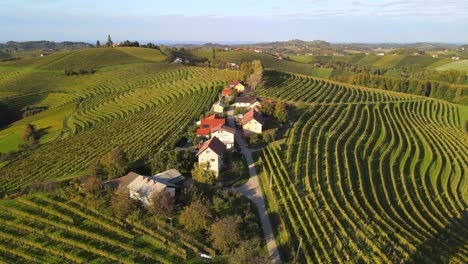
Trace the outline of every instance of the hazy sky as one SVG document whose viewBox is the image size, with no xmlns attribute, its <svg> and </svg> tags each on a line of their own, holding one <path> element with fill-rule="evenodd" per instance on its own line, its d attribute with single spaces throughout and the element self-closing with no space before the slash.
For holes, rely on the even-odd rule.
<svg viewBox="0 0 468 264">
<path fill-rule="evenodd" d="M 133 40 L 212 41 L 267 41 L 296 39 L 311 40 L 319 39 L 334 42 L 409 42 L 422 41 L 468 43 L 468 4 L 467 0 L 325 0 L 230 0 L 163 0 L 114 1 L 100 0 L 0 0 L 0 41 L 15 40 L 38 40 L 43 39 L 60 41 L 65 40 L 104 41 L 109 32 L 115 40 Z"/>
</svg>

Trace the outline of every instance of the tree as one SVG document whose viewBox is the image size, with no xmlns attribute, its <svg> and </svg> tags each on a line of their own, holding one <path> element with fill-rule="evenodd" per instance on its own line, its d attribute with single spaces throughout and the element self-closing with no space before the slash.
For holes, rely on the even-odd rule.
<svg viewBox="0 0 468 264">
<path fill-rule="evenodd" d="M 208 162 L 200 164 L 196 163 L 195 162 L 194 166 L 192 170 L 192 179 L 197 182 L 207 184 L 214 184 L 216 180 L 216 176 L 214 172 L 215 171 L 210 170 L 210 166 L 209 162 Z"/>
<path fill-rule="evenodd" d="M 118 177 L 122 175 L 126 172 L 128 164 L 128 161 L 125 153 L 122 149 L 118 148 L 114 148 L 102 157 L 99 161 L 108 179 L 112 179 Z"/>
<path fill-rule="evenodd" d="M 30 149 L 36 147 L 38 143 L 37 133 L 35 128 L 33 125 L 29 124 L 27 124 L 25 128 L 24 128 L 21 136 L 22 144 L 20 144 L 20 148 L 23 149 Z"/>
<path fill-rule="evenodd" d="M 286 107 L 286 103 L 282 101 L 280 101 L 275 104 L 274 116 L 279 122 L 283 123 L 287 121 L 288 117 L 288 113 Z"/>
<path fill-rule="evenodd" d="M 235 246 L 239 244 L 241 237 L 240 238 L 239 226 L 240 218 L 233 216 L 227 216 L 217 221 L 211 226 L 210 233 L 210 239 L 212 242 L 213 247 L 225 253 L 229 253 Z"/>
<path fill-rule="evenodd" d="M 260 143 L 260 138 L 258 134 L 255 133 L 253 134 L 249 137 L 249 144 L 254 145 L 256 145 Z"/>
<path fill-rule="evenodd" d="M 151 169 L 154 174 L 170 169 L 175 168 L 184 175 L 190 172 L 196 159 L 194 153 L 187 151 L 183 151 L 173 150 L 171 151 L 159 151 L 150 159 Z"/>
<path fill-rule="evenodd" d="M 238 177 L 242 176 L 244 172 L 244 168 L 243 164 L 241 160 L 234 160 L 231 164 L 232 173 L 236 176 Z"/>
<path fill-rule="evenodd" d="M 204 230 L 208 230 L 210 226 L 212 219 L 212 215 L 210 210 L 210 206 L 204 201 L 200 199 L 194 199 L 191 204 L 184 209 L 179 218 L 181 224 L 188 230 L 192 232 Z"/>
<path fill-rule="evenodd" d="M 252 69 L 252 73 L 248 79 L 248 82 L 250 86 L 254 89 L 261 83 L 263 76 L 263 66 L 260 60 L 253 60 L 251 64 Z"/>
<path fill-rule="evenodd" d="M 108 47 L 112 47 L 113 43 L 112 39 L 111 38 L 110 33 L 107 38 L 106 46 Z"/>
<path fill-rule="evenodd" d="M 171 196 L 169 192 L 165 191 L 161 191 L 161 192 L 151 198 L 151 202 L 148 208 L 149 212 L 150 212 L 155 215 L 162 217 L 170 217 L 175 209 L 174 198 L 172 197 Z"/>
<path fill-rule="evenodd" d="M 138 208 L 138 202 L 130 197 L 129 192 L 128 190 L 124 191 L 118 191 L 113 194 L 111 198 L 111 207 L 114 215 L 119 218 L 123 218 L 129 215 Z"/>
<path fill-rule="evenodd" d="M 98 39 L 96 42 L 96 48 L 100 48 L 101 46 L 100 42 Z"/>
<path fill-rule="evenodd" d="M 259 241 L 256 239 L 252 239 L 254 240 L 241 241 L 239 246 L 237 247 L 233 256 L 229 260 L 229 264 L 267 264 L 271 262 L 267 256 L 262 256 L 262 248 Z"/>
</svg>

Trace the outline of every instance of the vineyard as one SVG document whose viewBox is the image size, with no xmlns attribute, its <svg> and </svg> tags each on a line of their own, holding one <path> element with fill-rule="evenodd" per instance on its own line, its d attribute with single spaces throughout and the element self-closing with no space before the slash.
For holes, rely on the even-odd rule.
<svg viewBox="0 0 468 264">
<path fill-rule="evenodd" d="M 304 263 L 466 263 L 468 259 L 468 219 L 466 215 L 468 196 L 468 147 L 458 106 L 444 102 L 406 94 L 385 92 L 305 77 L 285 74 L 269 80 L 256 92 L 261 96 L 311 104 L 295 123 L 284 144 L 267 147 L 260 155 L 262 169 L 260 180 L 267 200 L 270 213 L 276 217 L 278 227 L 276 238 L 285 260 L 292 260 L 300 243 L 300 258 Z"/>
<path fill-rule="evenodd" d="M 132 220 L 128 218 L 125 221 L 113 218 L 85 206 L 78 201 L 66 200 L 60 197 L 53 197 L 41 194 L 0 202 L 0 262 L 5 263 L 147 263 L 180 263 L 195 257 L 198 252 L 215 253 L 212 249 L 205 246 L 186 233 L 164 222 L 154 218 L 152 222 L 147 224 Z"/>
<path fill-rule="evenodd" d="M 128 155 L 131 160 L 142 158 L 156 150 L 170 147 L 178 141 L 188 126 L 203 112 L 209 109 L 210 105 L 217 97 L 222 86 L 229 81 L 239 78 L 239 73 L 235 71 L 193 67 L 185 67 L 156 62 L 116 66 L 109 68 L 104 68 L 93 75 L 79 76 L 66 76 L 61 72 L 27 68 L 4 67 L 0 75 L 0 103 L 5 104 L 10 109 L 20 109 L 26 106 L 47 106 L 47 111 L 19 120 L 0 132 L 1 151 L 6 152 L 17 149 L 22 129 L 29 123 L 47 131 L 46 135 L 41 138 L 42 145 L 35 150 L 23 152 L 18 158 L 0 167 L 0 193 L 7 193 L 27 184 L 47 179 L 67 178 L 78 175 L 84 171 L 92 161 L 116 147 L 121 147 Z"/>
</svg>

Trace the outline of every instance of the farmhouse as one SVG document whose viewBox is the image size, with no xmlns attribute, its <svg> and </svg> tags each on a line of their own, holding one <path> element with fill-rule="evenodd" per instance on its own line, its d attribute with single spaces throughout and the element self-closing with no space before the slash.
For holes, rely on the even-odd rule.
<svg viewBox="0 0 468 264">
<path fill-rule="evenodd" d="M 214 128 L 213 129 L 211 133 L 211 137 L 215 137 L 225 144 L 227 149 L 231 149 L 234 145 L 235 141 L 235 137 L 236 131 L 235 129 L 225 125 L 221 125 Z"/>
<path fill-rule="evenodd" d="M 230 82 L 229 84 L 230 88 L 236 89 L 239 93 L 243 93 L 246 87 L 242 82 L 236 81 L 234 82 Z"/>
<path fill-rule="evenodd" d="M 242 97 L 237 97 L 235 100 L 234 106 L 237 108 L 238 107 L 242 107 L 251 109 L 252 108 L 258 107 L 260 106 L 260 102 L 258 101 L 256 97 L 252 97 L 244 96 Z"/>
<path fill-rule="evenodd" d="M 225 118 L 218 114 L 214 114 L 200 121 L 200 128 L 198 128 L 196 132 L 197 136 L 204 136 L 209 137 L 211 132 L 214 127 L 225 124 Z"/>
<path fill-rule="evenodd" d="M 243 115 L 242 126 L 244 131 L 244 135 L 248 136 L 249 135 L 253 133 L 262 133 L 262 129 L 264 124 L 263 116 L 262 118 L 261 114 L 253 109 L 252 109 Z"/>
<path fill-rule="evenodd" d="M 219 102 L 215 103 L 212 107 L 212 108 L 215 113 L 223 113 L 225 108 L 225 105 L 223 103 Z"/>
<path fill-rule="evenodd" d="M 221 93 L 222 96 L 225 97 L 230 97 L 232 95 L 233 91 L 232 89 L 224 88 Z"/>
<path fill-rule="evenodd" d="M 150 205 L 155 196 L 164 191 L 168 192 L 171 197 L 175 197 L 177 192 L 183 185 L 185 178 L 175 168 L 152 176 L 146 176 L 140 175 L 134 172 L 131 172 L 124 176 L 114 180 L 118 185 L 118 190 L 123 190 L 128 189 L 131 198 L 141 201 L 145 206 Z"/>
<path fill-rule="evenodd" d="M 213 171 L 217 177 L 219 176 L 219 172 L 223 165 L 223 160 L 224 154 L 226 150 L 226 145 L 222 142 L 216 137 L 214 136 L 203 144 L 200 148 L 197 154 L 199 164 L 202 164 L 208 162 L 210 166 L 209 165 L 209 169 Z"/>
</svg>

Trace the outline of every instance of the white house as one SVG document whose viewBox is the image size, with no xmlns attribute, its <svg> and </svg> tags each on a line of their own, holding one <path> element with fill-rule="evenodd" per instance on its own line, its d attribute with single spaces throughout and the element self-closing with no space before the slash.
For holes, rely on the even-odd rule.
<svg viewBox="0 0 468 264">
<path fill-rule="evenodd" d="M 386 54 L 382 52 L 375 54 L 378 56 L 384 56 Z"/>
<path fill-rule="evenodd" d="M 168 192 L 171 197 L 175 197 L 176 191 L 182 187 L 185 177 L 179 172 L 175 169 L 172 169 L 167 171 L 157 174 L 153 176 L 145 176 L 137 174 L 138 173 L 131 172 L 124 176 L 114 180 L 118 185 L 120 190 L 128 189 L 131 198 L 139 200 L 146 206 L 151 204 L 153 198 L 157 195 L 163 191 Z"/>
<path fill-rule="evenodd" d="M 258 101 L 256 97 L 253 97 L 243 96 L 241 97 L 237 97 L 235 100 L 234 105 L 236 108 L 239 107 L 249 108 L 249 109 L 253 108 L 258 107 L 261 105 L 259 101 Z"/>
<path fill-rule="evenodd" d="M 212 129 L 211 136 L 211 137 L 215 137 L 225 144 L 227 149 L 232 149 L 234 145 L 235 141 L 235 137 L 236 131 L 235 129 L 225 125 L 221 125 Z"/>
<path fill-rule="evenodd" d="M 264 122 L 263 118 L 260 113 L 256 111 L 252 109 L 243 115 L 242 126 L 244 133 L 245 136 L 248 136 L 253 133 L 258 133 L 256 134 L 262 133 Z"/>
<path fill-rule="evenodd" d="M 223 160 L 224 154 L 226 150 L 226 145 L 222 142 L 216 137 L 214 136 L 203 144 L 200 148 L 197 154 L 199 165 L 208 162 L 209 164 L 209 169 L 213 171 L 218 178 L 220 170 L 223 166 Z"/>
<path fill-rule="evenodd" d="M 215 113 L 223 113 L 225 108 L 225 105 L 223 103 L 219 102 L 215 103 L 212 107 L 212 108 Z"/>
</svg>

